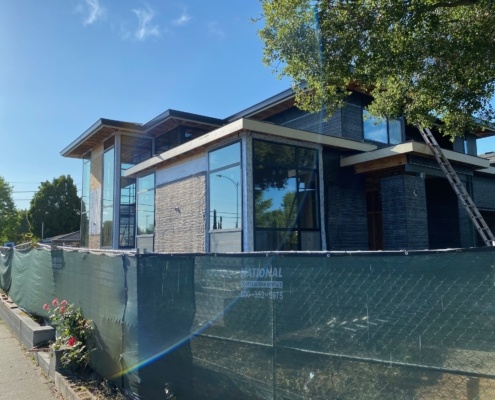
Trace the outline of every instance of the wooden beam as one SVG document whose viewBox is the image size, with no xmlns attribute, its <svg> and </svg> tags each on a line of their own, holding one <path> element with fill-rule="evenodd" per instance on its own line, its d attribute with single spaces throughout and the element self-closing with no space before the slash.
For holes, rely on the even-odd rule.
<svg viewBox="0 0 495 400">
<path fill-rule="evenodd" d="M 381 159 L 364 162 L 359 164 L 355 164 L 355 172 L 359 174 L 361 173 L 365 173 L 387 169 L 392 168 L 399 166 L 406 165 L 407 163 L 407 154 L 400 154 L 398 155 Z"/>
</svg>

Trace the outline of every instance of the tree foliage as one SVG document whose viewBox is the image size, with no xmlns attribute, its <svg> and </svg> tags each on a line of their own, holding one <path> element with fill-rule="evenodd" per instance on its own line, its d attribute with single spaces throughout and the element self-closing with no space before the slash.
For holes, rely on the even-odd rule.
<svg viewBox="0 0 495 400">
<path fill-rule="evenodd" d="M 51 183 L 48 181 L 42 182 L 30 203 L 29 215 L 33 233 L 37 237 L 42 237 L 42 225 L 44 225 L 44 237 L 51 237 L 79 230 L 81 201 L 77 194 L 77 189 L 70 175 L 64 175 L 53 179 Z"/>
<path fill-rule="evenodd" d="M 4 178 L 0 176 L 0 247 L 4 242 L 15 241 L 17 229 L 19 223 L 17 211 L 12 196 L 13 190 L 12 186 L 7 183 Z"/>
<path fill-rule="evenodd" d="M 490 104 L 495 88 L 495 2 L 490 0 L 283 0 L 261 0 L 266 26 L 258 32 L 264 43 L 264 63 L 271 66 L 280 77 L 287 76 L 293 80 L 298 107 L 308 111 L 317 111 L 324 107 L 331 111 L 341 106 L 351 87 L 357 87 L 372 95 L 375 101 L 368 107 L 371 115 L 392 118 L 404 115 L 409 123 L 430 127 L 439 119 L 443 120 L 441 131 L 452 136 L 464 134 L 465 130 L 477 127 L 473 116 L 485 121 L 494 120 L 494 111 Z"/>
</svg>

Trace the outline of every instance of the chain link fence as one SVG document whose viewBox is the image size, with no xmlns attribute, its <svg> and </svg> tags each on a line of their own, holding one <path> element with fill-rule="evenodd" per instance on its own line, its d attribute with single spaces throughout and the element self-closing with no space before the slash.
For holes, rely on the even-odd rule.
<svg viewBox="0 0 495 400">
<path fill-rule="evenodd" d="M 196 264 L 195 288 L 196 292 L 195 338 L 191 343 L 195 363 L 203 372 L 200 387 L 208 387 L 209 380 L 213 394 L 217 379 L 230 383 L 229 390 L 239 390 L 248 398 L 313 399 L 495 399 L 495 320 L 494 251 L 480 251 L 373 253 L 297 255 L 237 256 L 201 257 Z M 208 379 L 210 370 L 215 372 L 216 378 Z"/>
<path fill-rule="evenodd" d="M 168 254 L 93 254 L 86 251 L 30 250 L 4 252 L 0 258 L 0 284 L 20 306 L 32 313 L 43 315 L 42 304 L 57 296 L 78 304 L 97 327 L 97 348 L 94 367 L 105 377 L 112 379 L 143 399 L 163 398 L 165 386 L 182 398 L 209 399 L 495 399 L 495 250 L 489 249 L 410 252 L 199 254 L 172 255 Z"/>
</svg>

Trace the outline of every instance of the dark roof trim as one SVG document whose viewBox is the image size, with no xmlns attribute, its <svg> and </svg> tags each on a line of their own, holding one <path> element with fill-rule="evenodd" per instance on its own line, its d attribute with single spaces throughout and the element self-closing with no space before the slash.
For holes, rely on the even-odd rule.
<svg viewBox="0 0 495 400">
<path fill-rule="evenodd" d="M 232 115 L 226 119 L 229 123 L 241 118 L 248 118 L 254 114 L 274 106 L 295 96 L 293 89 L 288 89 L 280 93 L 256 104 L 248 108 L 237 113 Z"/>
<path fill-rule="evenodd" d="M 187 120 L 203 124 L 210 125 L 217 127 L 225 124 L 224 120 L 191 113 L 179 111 L 177 110 L 169 109 L 164 112 L 143 125 L 143 131 L 146 132 L 150 130 L 163 122 L 168 119 L 173 118 L 177 118 L 183 120 Z"/>
<path fill-rule="evenodd" d="M 139 133 L 142 132 L 142 124 L 132 123 L 126 122 L 101 118 L 64 149 L 59 153 L 63 156 L 66 157 L 70 156 L 70 153 L 76 149 L 81 143 L 88 139 L 92 136 L 100 129 L 104 127 L 114 128 L 115 129 L 126 130 Z"/>
</svg>

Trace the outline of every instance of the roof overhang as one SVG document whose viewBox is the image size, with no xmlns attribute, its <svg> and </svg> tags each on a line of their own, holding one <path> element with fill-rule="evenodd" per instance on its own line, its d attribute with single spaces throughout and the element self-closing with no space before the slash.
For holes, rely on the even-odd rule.
<svg viewBox="0 0 495 400">
<path fill-rule="evenodd" d="M 260 120 L 268 118 L 295 105 L 295 93 L 292 89 L 288 89 L 280 93 L 254 105 L 246 109 L 232 115 L 225 119 L 230 122 L 243 118 L 261 119 Z"/>
<path fill-rule="evenodd" d="M 244 131 L 254 132 L 287 139 L 295 140 L 308 143 L 320 144 L 324 146 L 354 151 L 371 151 L 377 149 L 376 145 L 330 136 L 319 135 L 312 132 L 303 131 L 254 120 L 242 118 L 238 120 L 203 135 L 186 143 L 155 156 L 137 165 L 130 168 L 125 172 L 125 176 L 135 176 L 147 170 L 149 170 L 169 161 L 175 160 L 186 155 L 202 150 L 214 143 Z"/>
<path fill-rule="evenodd" d="M 415 142 L 409 142 L 394 146 L 380 149 L 378 150 L 342 158 L 340 163 L 341 167 L 354 166 L 356 171 L 363 172 L 384 169 L 396 165 L 403 165 L 406 161 L 405 155 L 410 154 L 432 158 L 433 154 L 426 144 Z M 479 157 L 467 155 L 448 150 L 443 150 L 444 155 L 452 162 L 465 165 L 477 170 L 480 169 L 482 170 L 490 167 L 489 161 Z"/>
<path fill-rule="evenodd" d="M 81 158 L 96 145 L 102 142 L 118 132 L 126 132 L 150 137 L 154 137 L 171 130 L 177 126 L 181 125 L 185 125 L 206 130 L 211 130 L 224 124 L 223 120 L 170 109 L 143 125 L 139 124 L 107 119 L 100 119 L 62 151 L 61 155 L 65 157 Z"/>
<path fill-rule="evenodd" d="M 477 173 L 481 173 L 491 175 L 495 175 L 495 167 L 488 167 L 490 168 L 482 169 L 478 170 Z"/>
<path fill-rule="evenodd" d="M 120 131 L 125 131 L 135 133 L 142 133 L 142 125 L 138 124 L 106 119 L 100 119 L 88 129 L 68 146 L 59 153 L 64 157 L 81 158 L 96 145 L 102 142 L 116 133 Z"/>
</svg>

